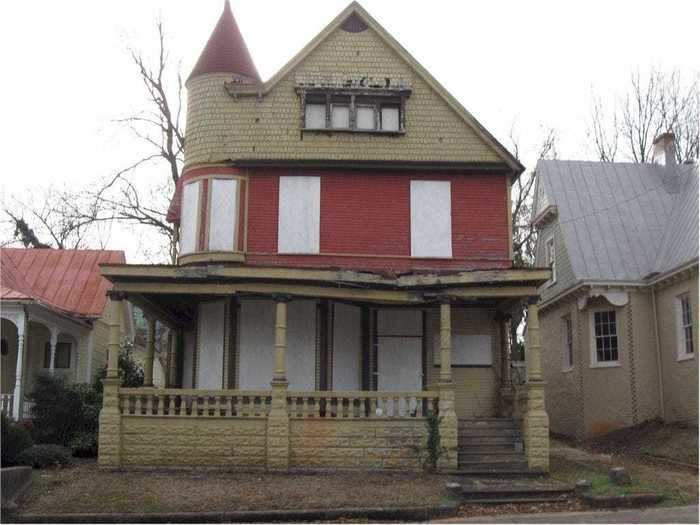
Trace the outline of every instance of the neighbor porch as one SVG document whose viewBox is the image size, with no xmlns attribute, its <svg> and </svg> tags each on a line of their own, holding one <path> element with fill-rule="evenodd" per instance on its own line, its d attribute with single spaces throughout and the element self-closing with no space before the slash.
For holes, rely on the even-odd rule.
<svg viewBox="0 0 700 525">
<path fill-rule="evenodd" d="M 419 469 L 427 435 L 426 417 L 438 413 L 441 442 L 445 450 L 438 463 L 443 470 L 458 467 L 458 420 L 479 417 L 515 417 L 522 426 L 529 467 L 546 470 L 546 416 L 543 403 L 537 331 L 536 286 L 548 277 L 545 270 L 466 272 L 443 275 L 409 275 L 390 279 L 370 273 L 239 267 L 165 267 L 112 265 L 103 267 L 103 274 L 114 283 L 109 300 L 116 318 L 111 321 L 108 369 L 100 433 L 100 464 L 104 466 L 204 466 L 294 470 L 337 468 Z M 152 387 L 154 336 L 148 337 L 145 386 L 137 389 L 120 388 L 116 376 L 120 303 L 128 300 L 147 312 L 151 334 L 161 322 L 174 334 L 169 354 L 165 389 Z M 506 336 L 511 311 L 529 299 L 528 383 L 517 396 L 510 375 L 510 352 Z"/>
</svg>

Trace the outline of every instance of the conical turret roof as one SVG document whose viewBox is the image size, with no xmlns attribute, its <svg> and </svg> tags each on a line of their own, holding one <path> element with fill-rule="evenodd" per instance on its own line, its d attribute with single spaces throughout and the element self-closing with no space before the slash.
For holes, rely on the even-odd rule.
<svg viewBox="0 0 700 525">
<path fill-rule="evenodd" d="M 256 83 L 260 83 L 260 78 L 232 12 L 229 1 L 225 0 L 224 9 L 207 43 L 188 79 L 201 75 L 211 73 L 228 73 L 241 75 Z"/>
</svg>

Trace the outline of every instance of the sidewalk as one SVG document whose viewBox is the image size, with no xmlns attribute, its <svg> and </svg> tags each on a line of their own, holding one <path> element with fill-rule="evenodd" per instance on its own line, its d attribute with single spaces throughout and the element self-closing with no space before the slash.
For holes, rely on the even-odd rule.
<svg viewBox="0 0 700 525">
<path fill-rule="evenodd" d="M 673 507 L 664 507 L 613 511 L 561 513 L 515 514 L 495 516 L 484 516 L 473 518 L 452 518 L 441 520 L 437 520 L 433 523 L 694 523 L 698 523 L 698 505 L 693 506 Z"/>
</svg>

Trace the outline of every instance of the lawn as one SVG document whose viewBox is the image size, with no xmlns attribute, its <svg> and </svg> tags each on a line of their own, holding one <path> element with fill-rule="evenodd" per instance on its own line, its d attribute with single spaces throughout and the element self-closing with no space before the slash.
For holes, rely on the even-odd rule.
<svg viewBox="0 0 700 525">
<path fill-rule="evenodd" d="M 550 464 L 552 478 L 571 483 L 584 479 L 592 482 L 591 493 L 597 496 L 608 496 L 650 492 L 661 494 L 664 498 L 663 505 L 681 505 L 698 504 L 697 476 L 684 472 L 656 468 L 630 461 L 616 460 L 613 464 L 624 466 L 630 474 L 633 484 L 622 486 L 613 484 L 608 477 L 608 471 L 611 465 L 602 463 L 573 461 L 559 456 L 552 456 Z"/>
<path fill-rule="evenodd" d="M 297 475 L 180 471 L 105 472 L 99 470 L 94 461 L 59 470 L 35 471 L 31 493 L 22 508 L 21 513 L 152 512 L 182 512 L 291 509 L 330 509 L 346 507 L 394 507 L 442 505 L 450 500 L 445 487 L 445 478 L 437 475 L 386 473 L 338 473 Z"/>
</svg>

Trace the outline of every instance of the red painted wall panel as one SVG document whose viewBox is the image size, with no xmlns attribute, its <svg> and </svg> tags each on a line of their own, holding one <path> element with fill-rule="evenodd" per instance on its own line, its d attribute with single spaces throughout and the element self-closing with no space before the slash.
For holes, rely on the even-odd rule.
<svg viewBox="0 0 700 525">
<path fill-rule="evenodd" d="M 320 255 L 277 255 L 278 180 L 280 175 L 294 175 L 292 171 L 284 169 L 249 170 L 250 181 L 248 201 L 248 245 L 246 261 L 250 264 L 402 271 L 415 270 L 488 268 L 510 268 L 505 176 L 492 174 L 449 174 L 336 171 L 304 171 L 302 175 L 317 175 L 321 177 L 321 208 Z M 453 259 L 410 259 L 410 180 L 451 180 Z"/>
</svg>

